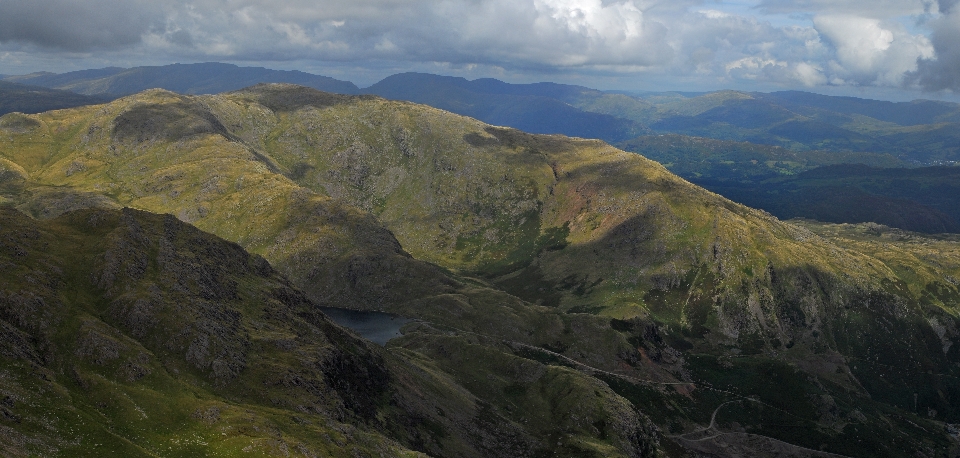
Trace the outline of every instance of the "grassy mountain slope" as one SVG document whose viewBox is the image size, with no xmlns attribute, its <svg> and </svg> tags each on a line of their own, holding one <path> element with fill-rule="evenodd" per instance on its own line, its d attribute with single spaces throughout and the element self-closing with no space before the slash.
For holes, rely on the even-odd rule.
<svg viewBox="0 0 960 458">
<path fill-rule="evenodd" d="M 11 112 L 36 113 L 51 110 L 103 103 L 107 99 L 100 97 L 86 96 L 66 91 L 54 90 L 36 86 L 32 86 L 0 81 L 0 116 Z"/>
<path fill-rule="evenodd" d="M 385 362 L 375 349 L 330 323 L 261 258 L 249 256 L 240 248 L 192 228 L 169 216 L 164 217 L 133 211 L 80 211 L 41 224 L 8 207 L 2 207 L 0 221 L 4 229 L 0 291 L 4 414 L 0 449 L 5 456 L 59 455 L 63 456 L 100 455 L 148 456 L 252 453 L 265 456 L 286 449 L 304 455 L 345 456 L 380 453 L 396 456 L 414 455 L 366 423 L 379 409 L 377 396 L 389 397 Z"/>
<path fill-rule="evenodd" d="M 610 93 L 597 93 L 582 92 L 578 98 L 567 102 L 585 111 L 610 115 L 619 118 L 629 119 L 645 125 L 655 122 L 661 117 L 661 109 L 653 102 L 624 94 Z"/>
<path fill-rule="evenodd" d="M 526 456 L 563 449 L 585 456 L 649 456 L 656 452 L 655 431 L 626 400 L 584 375 L 487 350 L 488 357 L 500 355 L 500 366 L 486 369 L 487 376 L 510 378 L 519 364 L 524 370 L 523 382 L 541 387 L 524 399 L 535 405 L 560 403 L 576 411 L 586 424 L 573 424 L 569 413 L 542 411 L 539 418 L 501 414 L 503 403 L 484 391 L 464 389 L 429 360 L 401 349 L 386 350 L 356 337 L 328 321 L 309 300 L 275 272 L 264 259 L 171 217 L 130 210 L 82 210 L 44 221 L 33 220 L 8 206 L 0 207 L 0 224 L 5 229 L 0 260 L 4 274 L 0 280 L 0 360 L 3 372 L 0 452 L 6 456 L 58 455 L 197 456 L 252 454 L 256 456 L 422 456 L 410 448 L 441 456 Z M 588 399 L 579 399 L 565 390 L 581 386 Z M 601 438 L 591 424 L 606 424 Z M 543 438 L 561 435 L 562 441 L 544 443 Z"/>
<path fill-rule="evenodd" d="M 960 123 L 953 122 L 895 128 L 883 133 L 882 139 L 893 145 L 893 149 L 903 151 L 902 156 L 924 164 L 956 164 L 960 155 Z"/>
<path fill-rule="evenodd" d="M 354 94 L 360 91 L 353 83 L 297 71 L 272 70 L 258 67 L 240 67 L 231 64 L 215 63 L 198 63 L 137 67 L 126 69 L 116 67 L 92 70 L 85 70 L 60 74 L 43 73 L 6 77 L 10 81 L 70 91 L 77 93 L 91 95 L 123 96 L 154 88 L 160 88 L 186 94 L 210 94 L 234 90 L 264 82 L 292 83 L 332 92 Z"/>
<path fill-rule="evenodd" d="M 723 405 L 720 427 L 762 441 L 765 436 L 856 456 L 899 456 L 903 450 L 948 450 L 938 426 L 914 413 L 934 408 L 938 419 L 957 419 L 957 351 L 941 342 L 957 340 L 958 287 L 925 269 L 907 270 L 856 249 L 843 246 L 687 183 L 656 163 L 597 141 L 538 135 L 493 126 L 428 107 L 370 97 L 339 96 L 287 85 L 263 85 L 234 93 L 205 97 L 186 97 L 160 91 L 147 92 L 102 106 L 33 116 L 8 115 L 0 121 L 5 172 L 17 183 L 6 197 L 24 209 L 58 207 L 54 186 L 84 195 L 99 194 L 118 204 L 170 213 L 264 256 L 318 303 L 397 312 L 431 321 L 396 344 L 405 350 L 441 358 L 437 364 L 475 393 L 487 388 L 467 383 L 497 358 L 449 360 L 453 354 L 501 354 L 590 375 L 648 413 L 668 433 L 667 442 L 694 448 L 696 431 Z M 525 406 L 534 383 L 502 377 L 495 399 L 503 409 Z"/>
<path fill-rule="evenodd" d="M 240 139 L 249 133 L 238 122 L 248 118 L 246 126 L 275 136 L 277 113 L 351 110 L 358 103 L 368 103 L 367 109 L 391 105 L 403 111 L 426 112 L 440 120 L 459 122 L 464 120 L 441 111 L 371 98 L 352 98 L 281 86 L 279 91 L 264 87 L 264 105 L 248 103 L 240 96 L 197 99 L 160 91 L 148 92 L 104 106 L 66 113 L 51 113 L 52 119 L 10 114 L 1 121 L 17 163 L 8 162 L 8 173 L 22 183 L 10 191 L 7 198 L 37 217 L 51 217 L 93 199 L 97 205 L 122 205 L 169 213 L 264 256 L 320 305 L 390 311 L 440 322 L 464 330 L 537 345 L 562 338 L 573 342 L 569 351 L 586 353 L 603 368 L 618 367 L 620 353 L 628 352 L 632 346 L 602 318 L 586 316 L 567 317 L 555 309 L 534 306 L 475 280 L 457 278 L 439 267 L 411 257 L 376 219 L 331 190 L 333 197 L 299 186 L 285 175 L 297 176 L 297 163 L 285 164 L 254 143 Z M 213 113 L 239 103 L 251 110 L 234 109 L 232 118 L 221 112 L 223 123 Z M 572 323 L 585 332 L 573 335 L 566 331 Z M 226 132 L 226 124 L 234 127 L 237 134 Z"/>
<path fill-rule="evenodd" d="M 958 109 L 956 104 L 923 100 L 897 103 L 790 91 L 767 93 L 724 91 L 701 94 L 648 94 L 640 97 L 604 92 L 580 86 L 549 83 L 511 84 L 492 79 L 469 80 L 426 74 L 409 73 L 393 75 L 363 91 L 394 99 L 415 101 L 496 124 L 536 133 L 553 133 L 618 142 L 649 131 L 648 125 L 657 131 L 781 146 L 799 151 L 814 150 L 892 153 L 902 159 L 927 164 L 956 160 Z M 216 93 L 243 88 L 261 82 L 286 82 L 337 93 L 354 94 L 362 92 L 351 83 L 301 72 L 281 71 L 216 63 L 98 69 L 56 74 L 43 72 L 28 75 L 8 76 L 4 80 L 90 94 L 125 95 L 156 87 L 187 94 Z"/>
</svg>

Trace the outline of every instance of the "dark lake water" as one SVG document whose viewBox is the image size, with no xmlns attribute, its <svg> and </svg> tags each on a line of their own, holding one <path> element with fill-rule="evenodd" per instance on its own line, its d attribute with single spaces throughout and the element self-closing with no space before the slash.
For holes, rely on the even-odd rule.
<svg viewBox="0 0 960 458">
<path fill-rule="evenodd" d="M 371 311 L 360 311 L 328 307 L 320 307 L 321 311 L 337 324 L 349 328 L 363 337 L 383 346 L 390 339 L 401 336 L 400 327 L 414 320 L 387 313 Z"/>
</svg>

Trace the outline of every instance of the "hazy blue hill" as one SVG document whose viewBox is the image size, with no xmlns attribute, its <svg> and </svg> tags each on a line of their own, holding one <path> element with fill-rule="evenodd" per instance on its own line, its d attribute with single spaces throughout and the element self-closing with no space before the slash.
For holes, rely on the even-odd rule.
<svg viewBox="0 0 960 458">
<path fill-rule="evenodd" d="M 76 92 L 83 94 L 105 94 L 120 96 L 134 93 L 153 88 L 160 88 L 186 94 L 210 94 L 236 90 L 263 82 L 273 82 L 292 83 L 330 92 L 356 94 L 360 89 L 353 83 L 332 78 L 298 71 L 287 71 L 273 70 L 260 67 L 243 67 L 221 63 L 200 63 L 196 64 L 176 64 L 161 66 L 148 66 L 125 69 L 115 67 L 58 74 L 45 73 L 12 77 L 7 80 Z"/>
<path fill-rule="evenodd" d="M 412 72 L 407 72 L 390 76 L 363 91 L 370 92 L 374 90 L 384 90 L 391 87 L 393 91 L 405 86 L 412 89 L 423 85 L 446 86 L 454 86 L 469 90 L 476 93 L 510 95 L 547 97 L 563 101 L 567 103 L 573 103 L 586 96 L 601 96 L 602 91 L 581 86 L 546 82 L 526 84 L 518 84 L 508 83 L 492 78 L 484 78 L 473 80 L 468 80 L 464 78 Z"/>
<path fill-rule="evenodd" d="M 527 84 L 512 84 L 491 78 L 484 78 L 471 81 L 464 80 L 463 87 L 479 92 L 498 94 L 536 96 L 554 98 L 572 104 L 580 100 L 585 96 L 600 96 L 603 92 L 582 86 L 560 84 L 549 82 L 543 82 Z"/>
<path fill-rule="evenodd" d="M 8 81 L 35 85 L 50 88 L 57 88 L 70 85 L 80 81 L 85 81 L 108 77 L 121 73 L 126 69 L 119 67 L 105 67 L 107 68 L 81 70 L 59 74 L 50 72 L 38 72 L 25 75 L 5 76 L 4 79 Z"/>
<path fill-rule="evenodd" d="M 637 137 L 614 145 L 624 150 L 640 154 L 663 164 L 673 172 L 689 180 L 720 180 L 728 183 L 743 182 L 753 182 L 793 175 L 825 165 L 846 164 L 861 164 L 885 168 L 905 167 L 909 165 L 889 154 L 816 150 L 810 151 L 795 151 L 787 148 L 754 143 L 672 134 L 662 134 Z"/>
<path fill-rule="evenodd" d="M 12 112 L 19 112 L 31 114 L 56 109 L 69 108 L 106 102 L 107 98 L 77 94 L 67 91 L 56 90 L 35 86 L 31 86 L 3 81 L 0 81 L 0 115 Z"/>
<path fill-rule="evenodd" d="M 715 123 L 725 123 L 748 129 L 769 128 L 777 124 L 795 118 L 796 114 L 777 105 L 753 99 L 733 99 L 724 101 L 721 105 L 693 116 L 675 116 L 666 118 L 650 126 L 657 130 L 681 130 L 705 126 Z"/>
<path fill-rule="evenodd" d="M 889 153 L 905 161 L 926 165 L 935 165 L 960 158 L 960 104 L 927 100 L 917 100 L 910 102 L 893 102 L 822 95 L 797 91 L 787 91 L 771 93 L 750 93 L 735 91 L 718 91 L 707 93 L 647 93 L 636 96 L 608 93 L 598 96 L 584 91 L 575 105 L 585 110 L 640 122 L 659 132 L 781 146 L 795 151 L 818 150 L 856 152 Z"/>
<path fill-rule="evenodd" d="M 697 184 L 746 205 L 766 210 L 778 217 L 786 219 L 800 217 L 835 223 L 850 223 L 873 222 L 908 230 L 927 233 L 960 232 L 960 167 L 928 167 L 912 169 L 879 168 L 862 165 L 841 164 L 816 168 L 792 177 L 766 180 L 758 183 L 737 182 L 712 178 L 694 179 Z"/>
<path fill-rule="evenodd" d="M 728 140 L 736 140 L 787 147 L 795 150 L 818 149 L 840 151 L 861 151 L 884 152 L 890 149 L 883 141 L 843 127 L 844 123 L 853 121 L 846 116 L 836 117 L 826 113 L 825 120 L 800 114 L 770 100 L 750 98 L 728 98 L 716 106 L 691 115 L 683 114 L 665 117 L 649 126 L 658 131 L 700 136 Z M 708 102 L 696 100 L 710 95 L 691 99 L 671 108 L 696 113 L 698 107 Z"/>
<path fill-rule="evenodd" d="M 914 126 L 898 131 L 886 134 L 882 138 L 894 147 L 892 149 L 903 151 L 902 155 L 918 162 L 935 164 L 947 161 L 960 161 L 960 123 L 937 124 Z"/>
<path fill-rule="evenodd" d="M 637 153 L 662 163 L 674 173 L 723 196 L 752 207 L 763 209 L 781 218 L 806 218 L 837 223 L 873 222 L 913 231 L 929 233 L 959 232 L 960 226 L 960 167 L 933 167 L 906 169 L 907 164 L 888 154 L 835 151 L 795 151 L 781 147 L 671 134 L 638 137 L 616 145 L 622 149 Z"/>
<path fill-rule="evenodd" d="M 404 73 L 391 76 L 364 90 L 365 93 L 375 94 L 389 99 L 413 101 L 478 119 L 491 124 L 512 127 L 533 133 L 560 134 L 588 138 L 597 138 L 612 142 L 624 140 L 649 131 L 638 122 L 609 115 L 584 111 L 565 102 L 575 100 L 584 92 L 598 92 L 586 88 L 548 83 L 514 85 L 491 79 L 485 79 L 470 81 L 460 78 L 418 73 Z"/>
<path fill-rule="evenodd" d="M 874 100 L 852 97 L 830 96 L 800 91 L 781 91 L 767 94 L 753 93 L 757 97 L 775 102 L 786 108 L 800 112 L 808 112 L 813 108 L 847 114 L 857 114 L 871 117 L 882 121 L 891 122 L 901 125 L 909 125 L 928 124 L 949 121 L 955 122 L 960 120 L 960 105 L 953 103 L 928 100 L 916 100 L 909 102 L 895 102 Z"/>
</svg>

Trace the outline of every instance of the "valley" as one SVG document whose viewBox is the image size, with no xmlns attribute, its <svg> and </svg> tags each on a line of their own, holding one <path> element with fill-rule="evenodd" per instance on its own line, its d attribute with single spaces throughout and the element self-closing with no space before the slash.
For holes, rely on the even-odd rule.
<svg viewBox="0 0 960 458">
<path fill-rule="evenodd" d="M 839 223 L 855 223 L 872 222 L 925 233 L 955 233 L 960 231 L 960 202 L 956 202 L 959 167 L 949 166 L 912 167 L 890 155 L 849 152 L 798 152 L 778 147 L 739 142 L 676 135 L 643 136 L 617 144 L 618 148 L 640 154 L 664 164 L 673 172 L 696 184 L 740 203 L 769 212 L 781 219 L 806 218 Z"/>
</svg>

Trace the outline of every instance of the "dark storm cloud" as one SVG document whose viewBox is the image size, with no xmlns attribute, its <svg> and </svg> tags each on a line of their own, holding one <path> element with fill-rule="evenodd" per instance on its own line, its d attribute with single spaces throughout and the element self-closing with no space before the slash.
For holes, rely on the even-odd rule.
<svg viewBox="0 0 960 458">
<path fill-rule="evenodd" d="M 947 14 L 951 13 L 955 5 L 960 4 L 960 0 L 941 0 L 937 3 L 939 3 L 939 9 L 941 13 Z"/>
<path fill-rule="evenodd" d="M 960 9 L 957 5 L 960 0 L 940 0 L 939 7 L 943 15 L 932 22 L 933 32 L 930 39 L 936 52 L 936 59 L 918 59 L 918 67 L 916 72 L 910 75 L 909 82 L 916 82 L 925 90 L 932 91 L 949 90 L 960 93 Z"/>
<path fill-rule="evenodd" d="M 162 16 L 152 2 L 131 0 L 0 0 L 0 42 L 17 42 L 33 44 L 43 47 L 71 51 L 86 51 L 99 48 L 119 48 L 140 42 L 142 35 L 158 25 Z"/>
</svg>

